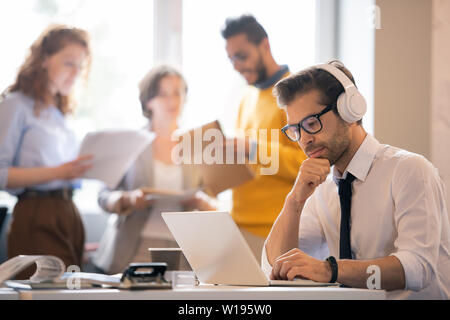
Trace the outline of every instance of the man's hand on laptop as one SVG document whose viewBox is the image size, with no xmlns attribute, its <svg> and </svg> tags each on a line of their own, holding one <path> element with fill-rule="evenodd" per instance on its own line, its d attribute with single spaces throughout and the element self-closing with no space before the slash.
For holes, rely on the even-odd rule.
<svg viewBox="0 0 450 320">
<path fill-rule="evenodd" d="M 312 280 L 318 282 L 328 283 L 330 281 L 332 274 L 331 269 L 328 262 L 316 259 L 306 254 L 299 249 L 295 248 L 275 259 L 270 277 L 271 280 L 294 280 L 295 277 Z"/>
</svg>

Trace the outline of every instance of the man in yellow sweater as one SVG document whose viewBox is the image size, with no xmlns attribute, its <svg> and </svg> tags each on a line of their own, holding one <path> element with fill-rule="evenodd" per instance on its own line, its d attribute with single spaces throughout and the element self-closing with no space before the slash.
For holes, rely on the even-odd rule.
<svg viewBox="0 0 450 320">
<path fill-rule="evenodd" d="M 251 165 L 255 170 L 255 179 L 233 189 L 233 204 L 231 213 L 259 262 L 263 244 L 277 216 L 282 209 L 285 197 L 291 189 L 295 181 L 300 165 L 306 157 L 296 144 L 292 142 L 283 135 L 280 130 L 287 122 L 285 114 L 278 106 L 272 91 L 275 84 L 290 73 L 287 66 L 278 65 L 272 55 L 267 34 L 263 27 L 259 24 L 253 16 L 245 15 L 237 18 L 227 19 L 221 34 L 226 41 L 226 50 L 235 70 L 243 76 L 249 85 L 240 105 L 236 126 L 237 132 L 257 132 L 256 138 L 246 145 L 246 155 L 257 165 Z M 270 155 L 270 164 L 264 154 Z"/>
</svg>

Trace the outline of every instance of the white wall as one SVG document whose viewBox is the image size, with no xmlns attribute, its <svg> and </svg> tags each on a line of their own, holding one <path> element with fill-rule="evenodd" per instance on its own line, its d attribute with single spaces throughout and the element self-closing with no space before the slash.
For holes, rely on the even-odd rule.
<svg viewBox="0 0 450 320">
<path fill-rule="evenodd" d="M 447 188 L 446 193 L 447 204 L 450 204 L 450 152 L 449 148 L 450 138 L 450 43 L 450 1 L 446 0 L 433 0 L 432 5 L 431 69 L 431 120 L 431 160 L 438 169 Z"/>
<path fill-rule="evenodd" d="M 438 169 L 446 188 L 446 202 L 450 205 L 450 151 L 448 147 L 450 138 L 450 0 L 376 0 L 381 10 L 382 29 L 376 31 L 375 38 L 375 134 L 381 142 L 400 147 L 426 156 Z"/>
<path fill-rule="evenodd" d="M 430 131 L 430 113 L 431 67 L 431 0 L 376 0 L 377 5 L 381 8 L 382 28 L 375 31 L 375 135 L 381 143 L 385 143 L 409 150 L 423 155 L 430 159 L 431 140 Z"/>
</svg>

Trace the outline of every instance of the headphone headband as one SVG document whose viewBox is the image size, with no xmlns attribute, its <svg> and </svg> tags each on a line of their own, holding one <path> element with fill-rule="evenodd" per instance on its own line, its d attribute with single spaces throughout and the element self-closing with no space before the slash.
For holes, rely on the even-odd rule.
<svg viewBox="0 0 450 320">
<path fill-rule="evenodd" d="M 315 67 L 315 68 L 324 70 L 326 71 L 335 77 L 343 86 L 345 91 L 346 91 L 351 88 L 355 88 L 356 90 L 356 87 L 352 81 L 350 80 L 346 74 L 334 66 L 330 64 L 320 64 Z"/>
<path fill-rule="evenodd" d="M 364 98 L 354 84 L 345 73 L 334 66 L 330 64 L 319 64 L 314 68 L 324 70 L 328 72 L 340 82 L 344 88 L 344 92 L 338 97 L 337 102 L 337 109 L 339 114 L 344 121 L 351 123 L 359 121 L 364 115 L 366 111 L 366 102 Z"/>
</svg>

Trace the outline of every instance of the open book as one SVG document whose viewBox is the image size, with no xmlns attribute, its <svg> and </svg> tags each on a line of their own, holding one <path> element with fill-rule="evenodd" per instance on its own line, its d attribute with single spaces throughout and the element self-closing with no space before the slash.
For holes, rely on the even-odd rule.
<svg viewBox="0 0 450 320">
<path fill-rule="evenodd" d="M 38 255 L 32 256 L 20 255 L 9 260 L 0 265 L 0 285 L 5 285 L 17 289 L 48 289 L 52 288 L 67 289 L 80 289 L 91 288 L 95 286 L 110 287 L 122 289 L 148 289 L 171 288 L 171 283 L 163 278 L 165 267 L 154 263 L 152 266 L 159 271 L 158 276 L 148 277 L 142 281 L 142 277 L 136 281 L 128 276 L 135 274 L 129 270 L 135 271 L 139 266 L 135 266 L 126 270 L 124 274 L 110 275 L 91 273 L 77 272 L 77 268 L 70 266 L 67 272 L 63 261 L 58 257 L 47 255 Z M 36 272 L 31 276 L 29 280 L 11 280 L 20 272 L 33 265 L 36 264 L 37 268 Z"/>
</svg>

